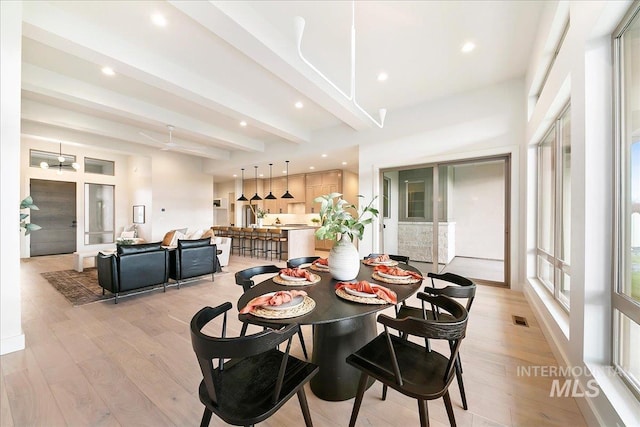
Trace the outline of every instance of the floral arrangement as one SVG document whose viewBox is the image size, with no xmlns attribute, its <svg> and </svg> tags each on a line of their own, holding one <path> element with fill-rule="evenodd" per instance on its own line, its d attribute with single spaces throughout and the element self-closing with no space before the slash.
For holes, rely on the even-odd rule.
<svg viewBox="0 0 640 427">
<path fill-rule="evenodd" d="M 25 229 L 25 236 L 30 234 L 33 231 L 40 230 L 42 227 L 33 223 L 27 223 L 26 219 L 30 215 L 25 213 L 20 212 L 20 229 Z M 36 210 L 40 209 L 34 204 L 31 196 L 28 196 L 22 200 L 20 204 L 20 210 L 25 209 Z"/>
<path fill-rule="evenodd" d="M 338 236 L 347 235 L 353 241 L 355 236 L 362 241 L 365 225 L 372 223 L 374 217 L 378 216 L 379 211 L 371 206 L 377 197 L 373 198 L 369 204 L 364 207 L 358 217 L 354 218 L 352 214 L 348 209 L 352 209 L 357 213 L 358 207 L 342 199 L 342 193 L 332 193 L 318 197 L 313 201 L 321 204 L 320 214 L 321 226 L 314 232 L 317 238 L 323 240 L 337 240 Z M 357 197 L 364 197 L 360 195 Z"/>
<path fill-rule="evenodd" d="M 250 207 L 255 217 L 259 219 L 265 218 L 267 214 L 267 211 L 264 210 L 259 207 L 252 205 L 250 205 Z"/>
</svg>

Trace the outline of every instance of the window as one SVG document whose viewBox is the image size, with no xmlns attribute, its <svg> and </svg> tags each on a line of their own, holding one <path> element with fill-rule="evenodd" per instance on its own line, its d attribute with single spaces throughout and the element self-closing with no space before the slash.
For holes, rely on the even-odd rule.
<svg viewBox="0 0 640 427">
<path fill-rule="evenodd" d="M 550 130 L 539 144 L 537 149 L 538 171 L 537 194 L 537 277 L 549 290 L 565 309 L 569 310 L 570 282 L 571 198 L 571 149 L 570 126 L 570 108 L 566 107 L 554 122 Z"/>
<path fill-rule="evenodd" d="M 85 240 L 85 245 L 112 243 L 114 242 L 114 205 L 115 207 L 114 198 L 115 189 L 113 185 L 94 184 L 85 183 L 85 230 L 84 234 Z"/>
<path fill-rule="evenodd" d="M 114 162 L 112 161 L 98 159 L 88 158 L 85 157 L 84 161 L 85 167 L 85 172 L 88 173 L 107 175 L 114 176 Z"/>
<path fill-rule="evenodd" d="M 31 149 L 30 152 L 30 166 L 54 170 L 60 173 L 63 171 L 76 172 L 78 166 L 76 162 L 76 155 L 63 154 L 61 151 L 57 153 Z"/>
<path fill-rule="evenodd" d="M 425 181 L 411 181 L 406 183 L 407 217 L 410 218 L 425 218 Z"/>
<path fill-rule="evenodd" d="M 637 2 L 623 22 L 614 39 L 614 54 L 615 60 L 614 73 L 616 101 L 615 105 L 616 113 L 615 131 L 616 141 L 616 209 L 614 225 L 615 251 L 615 278 L 612 298 L 614 331 L 613 338 L 613 363 L 629 387 L 640 399 L 640 128 L 637 115 L 640 96 L 640 68 L 638 50 L 640 43 L 640 9 Z"/>
</svg>

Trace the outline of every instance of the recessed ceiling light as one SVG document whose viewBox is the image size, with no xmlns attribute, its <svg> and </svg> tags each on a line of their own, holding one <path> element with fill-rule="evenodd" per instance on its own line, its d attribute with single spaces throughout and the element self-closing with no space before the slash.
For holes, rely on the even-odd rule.
<svg viewBox="0 0 640 427">
<path fill-rule="evenodd" d="M 377 80 L 380 82 L 386 81 L 388 78 L 388 74 L 385 72 L 380 72 L 377 77 Z"/>
<path fill-rule="evenodd" d="M 245 127 L 247 126 L 247 122 L 243 120 L 244 121 L 242 121 L 239 123 L 241 127 Z"/>
<path fill-rule="evenodd" d="M 154 24 L 158 26 L 163 27 L 167 25 L 167 21 L 165 17 L 161 14 L 159 13 L 155 13 L 151 15 L 151 19 Z"/>
<path fill-rule="evenodd" d="M 321 157 L 326 158 L 327 156 L 327 154 L 322 154 Z"/>
<path fill-rule="evenodd" d="M 344 161 L 343 160 L 342 165 L 347 165 L 347 163 L 348 162 Z"/>
<path fill-rule="evenodd" d="M 461 52 L 466 53 L 468 53 L 474 50 L 476 46 L 475 43 L 471 42 L 467 42 L 462 46 L 461 51 Z"/>
<path fill-rule="evenodd" d="M 314 166 L 310 166 L 310 167 L 308 168 L 312 170 L 316 168 Z"/>
<path fill-rule="evenodd" d="M 102 68 L 102 73 L 109 76 L 114 76 L 115 74 L 114 70 L 111 68 L 106 66 Z"/>
<path fill-rule="evenodd" d="M 297 101 L 294 105 L 296 109 L 302 109 L 304 106 L 302 102 L 301 101 Z"/>
<path fill-rule="evenodd" d="M 260 172 L 259 177 L 264 177 L 264 175 L 265 174 L 261 173 Z"/>
<path fill-rule="evenodd" d="M 237 174 L 233 174 L 234 179 L 236 176 L 237 178 Z"/>
</svg>

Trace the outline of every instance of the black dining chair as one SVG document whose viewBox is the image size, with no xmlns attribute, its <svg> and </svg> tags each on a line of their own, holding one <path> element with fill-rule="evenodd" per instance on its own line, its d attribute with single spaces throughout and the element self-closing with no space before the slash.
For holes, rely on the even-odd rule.
<svg viewBox="0 0 640 427">
<path fill-rule="evenodd" d="M 293 323 L 278 331 L 267 330 L 251 335 L 231 338 L 226 336 L 227 312 L 233 307 L 229 301 L 214 308 L 206 306 L 193 316 L 190 324 L 192 345 L 203 376 L 199 386 L 199 398 L 205 407 L 200 426 L 208 426 L 214 413 L 226 423 L 241 426 L 252 426 L 270 417 L 295 394 L 297 394 L 306 426 L 313 426 L 305 393 L 304 387 L 319 370 L 318 366 L 298 359 L 289 354 L 292 338 L 300 328 Z M 221 334 L 217 336 L 206 334 L 201 329 L 221 315 L 223 316 Z M 286 341 L 286 352 L 279 351 L 278 346 Z"/>
<path fill-rule="evenodd" d="M 246 292 L 255 285 L 253 278 L 258 275 L 276 273 L 280 272 L 281 268 L 274 265 L 263 265 L 242 270 L 235 273 L 235 282 L 243 287 L 243 291 Z M 251 323 L 261 326 L 265 328 L 278 329 L 283 327 L 283 325 L 271 323 L 267 321 L 259 320 L 255 319 Z M 301 329 L 298 329 L 298 334 L 305 359 L 308 360 L 308 356 L 304 339 Z M 241 335 L 245 335 L 248 327 L 248 323 L 244 321 L 241 332 Z"/>
<path fill-rule="evenodd" d="M 461 342 L 465 336 L 468 317 L 467 310 L 460 304 L 447 296 L 432 296 L 421 292 L 416 295 L 421 299 L 451 316 L 450 320 L 425 319 L 412 317 L 400 319 L 381 314 L 377 318 L 378 322 L 384 326 L 384 331 L 370 342 L 346 358 L 347 363 L 361 371 L 361 375 L 349 425 L 354 427 L 366 388 L 371 377 L 407 396 L 416 398 L 418 402 L 420 425 L 424 427 L 429 425 L 427 401 L 443 397 L 450 424 L 455 427 L 455 418 L 448 389 L 455 375 L 455 366 Z M 449 344 L 450 353 L 449 357 L 433 350 L 427 345 L 423 346 L 404 338 L 410 335 L 421 337 L 427 340 L 446 340 Z M 403 338 L 390 333 L 389 328 L 399 331 Z"/>
<path fill-rule="evenodd" d="M 408 256 L 398 255 L 392 255 L 390 254 L 388 255 L 391 260 L 394 260 L 408 265 L 410 260 Z M 377 257 L 383 254 L 372 253 L 365 257 L 366 258 L 364 259 Z"/>
<path fill-rule="evenodd" d="M 471 280 L 459 275 L 452 273 L 436 274 L 438 273 L 428 273 L 428 277 L 431 278 L 432 287 L 425 287 L 424 292 L 430 295 L 435 296 L 441 295 L 458 299 L 466 299 L 466 309 L 469 313 L 475 297 L 476 289 L 476 284 Z M 420 318 L 429 319 L 452 320 L 451 316 L 446 313 L 439 313 L 436 306 L 429 309 L 423 302 L 422 307 L 412 307 L 403 302 L 401 305 L 397 306 L 396 315 L 397 318 L 415 317 Z M 468 407 L 462 376 L 462 365 L 459 353 L 455 365 L 457 379 L 462 401 L 463 407 L 466 411 Z M 446 282 L 448 285 L 443 288 L 439 288 L 435 287 L 434 279 Z M 386 387 L 383 387 L 383 399 L 386 395 Z"/>
<path fill-rule="evenodd" d="M 298 267 L 305 264 L 310 264 L 320 258 L 319 256 L 310 256 L 306 257 L 302 257 L 289 259 L 287 262 L 287 267 L 289 268 L 293 268 Z"/>
</svg>

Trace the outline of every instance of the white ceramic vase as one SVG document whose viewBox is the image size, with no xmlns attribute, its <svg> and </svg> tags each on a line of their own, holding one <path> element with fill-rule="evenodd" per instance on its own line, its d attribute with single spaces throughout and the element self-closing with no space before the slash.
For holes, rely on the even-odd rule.
<svg viewBox="0 0 640 427">
<path fill-rule="evenodd" d="M 336 242 L 330 251 L 328 259 L 329 270 L 333 278 L 337 280 L 344 281 L 355 279 L 357 277 L 360 267 L 360 259 L 358 250 L 352 243 L 347 235 L 343 235 L 340 240 Z"/>
<path fill-rule="evenodd" d="M 258 218 L 256 219 L 257 227 L 259 228 L 263 227 L 263 218 Z"/>
</svg>

